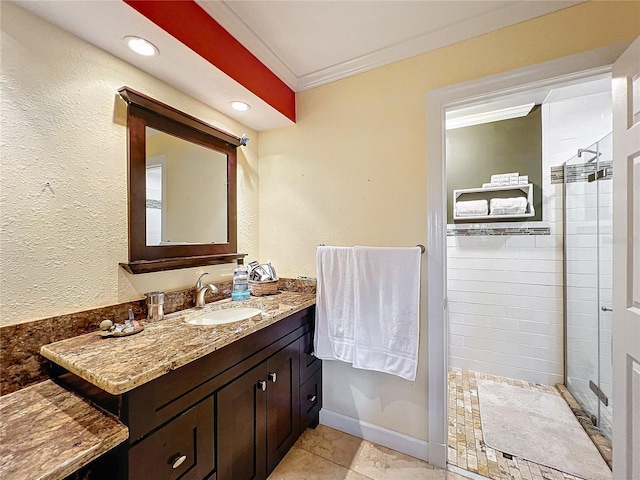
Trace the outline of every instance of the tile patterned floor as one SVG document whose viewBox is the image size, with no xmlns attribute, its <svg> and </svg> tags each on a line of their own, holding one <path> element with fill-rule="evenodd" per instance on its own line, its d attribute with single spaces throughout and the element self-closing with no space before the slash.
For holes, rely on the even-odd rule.
<svg viewBox="0 0 640 480">
<path fill-rule="evenodd" d="M 320 424 L 315 430 L 307 429 L 270 476 L 268 480 L 446 480 L 466 480 L 462 476 L 433 466 L 428 463 Z"/>
<path fill-rule="evenodd" d="M 448 462 L 465 470 L 496 480 L 581 480 L 583 479 L 517 457 L 507 458 L 501 452 L 486 446 L 483 439 L 477 390 L 477 379 L 485 379 L 497 382 L 505 382 L 512 385 L 560 395 L 554 387 L 516 380 L 454 368 L 449 369 L 449 426 L 448 443 L 449 447 Z"/>
</svg>

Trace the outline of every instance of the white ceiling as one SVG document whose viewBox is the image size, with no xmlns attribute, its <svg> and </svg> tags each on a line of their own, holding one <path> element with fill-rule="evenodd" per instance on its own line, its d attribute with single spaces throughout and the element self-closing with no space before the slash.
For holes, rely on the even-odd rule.
<svg viewBox="0 0 640 480">
<path fill-rule="evenodd" d="M 200 6 L 296 92 L 365 71 L 580 3 L 576 1 L 520 1 L 396 0 L 392 1 L 366 0 L 349 1 L 287 0 L 238 1 L 196 0 Z M 199 100 L 256 130 L 262 130 L 291 125 L 291 121 L 177 40 L 120 0 L 16 0 L 18 5 L 181 90 Z M 128 50 L 122 39 L 125 35 L 139 35 L 151 41 L 159 48 L 160 56 L 151 58 L 140 57 Z M 236 112 L 228 105 L 231 100 L 244 100 L 252 106 L 249 112 Z"/>
<path fill-rule="evenodd" d="M 295 91 L 300 91 L 429 51 L 561 9 L 581 2 L 548 0 L 528 1 L 502 0 L 498 1 L 420 0 L 353 0 L 349 1 L 305 0 L 258 1 L 196 0 L 198 4 Z"/>
</svg>

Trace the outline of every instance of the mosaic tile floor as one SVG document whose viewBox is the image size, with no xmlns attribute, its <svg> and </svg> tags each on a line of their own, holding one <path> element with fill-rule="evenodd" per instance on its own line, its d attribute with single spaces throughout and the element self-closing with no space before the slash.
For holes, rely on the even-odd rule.
<svg viewBox="0 0 640 480">
<path fill-rule="evenodd" d="M 509 458 L 501 452 L 486 446 L 483 439 L 477 390 L 477 379 L 485 379 L 497 382 L 505 382 L 515 386 L 561 395 L 554 387 L 516 380 L 454 368 L 449 369 L 449 430 L 448 443 L 449 447 L 448 460 L 449 464 L 494 480 L 584 480 L 580 477 L 576 477 L 517 457 Z"/>
<path fill-rule="evenodd" d="M 463 476 L 436 467 L 428 463 L 320 424 L 315 430 L 307 429 L 270 476 L 268 480 L 466 480 Z"/>
</svg>

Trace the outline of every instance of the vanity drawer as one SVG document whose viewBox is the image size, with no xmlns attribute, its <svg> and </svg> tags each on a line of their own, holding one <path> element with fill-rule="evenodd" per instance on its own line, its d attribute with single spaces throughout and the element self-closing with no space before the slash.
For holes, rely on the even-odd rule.
<svg viewBox="0 0 640 480">
<path fill-rule="evenodd" d="M 130 448 L 128 453 L 129 467 L 129 480 L 173 480 L 177 479 L 186 480 L 206 478 L 215 468 L 214 462 L 213 397 L 210 396 L 137 444 Z"/>
<path fill-rule="evenodd" d="M 321 360 L 313 355 L 313 346 L 314 322 L 310 320 L 310 330 L 303 335 L 300 340 L 300 384 L 305 383 L 311 376 L 314 373 L 321 367 Z"/>
<path fill-rule="evenodd" d="M 301 432 L 315 421 L 322 405 L 322 369 L 318 369 L 300 388 L 300 430 Z"/>
</svg>

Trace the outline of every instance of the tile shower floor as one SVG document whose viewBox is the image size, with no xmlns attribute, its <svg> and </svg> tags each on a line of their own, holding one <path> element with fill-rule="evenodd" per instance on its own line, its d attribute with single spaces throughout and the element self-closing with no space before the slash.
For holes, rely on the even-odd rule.
<svg viewBox="0 0 640 480">
<path fill-rule="evenodd" d="M 484 445 L 477 391 L 477 379 L 485 379 L 510 384 L 516 386 L 561 395 L 554 387 L 501 377 L 455 368 L 449 368 L 449 387 L 448 412 L 449 422 L 448 445 L 448 463 L 468 471 L 496 480 L 581 480 L 583 479 L 517 457 L 509 458 L 499 451 Z"/>
<path fill-rule="evenodd" d="M 268 480 L 430 480 L 466 480 L 463 476 L 435 467 L 428 463 L 320 424 L 316 429 L 307 429 L 270 476 Z"/>
</svg>

